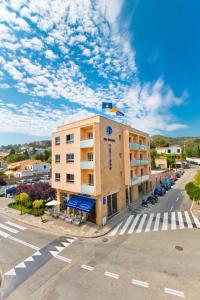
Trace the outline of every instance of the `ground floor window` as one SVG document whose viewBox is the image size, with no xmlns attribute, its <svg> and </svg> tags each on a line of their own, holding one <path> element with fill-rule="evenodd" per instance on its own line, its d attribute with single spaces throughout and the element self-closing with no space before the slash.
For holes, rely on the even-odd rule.
<svg viewBox="0 0 200 300">
<path fill-rule="evenodd" d="M 66 203 L 68 199 L 68 195 L 67 192 L 61 192 L 60 195 L 60 210 L 62 210 L 66 209 Z"/>
<path fill-rule="evenodd" d="M 108 214 L 108 217 L 110 217 L 117 213 L 118 209 L 117 201 L 118 195 L 118 193 L 113 193 L 115 194 L 112 194 L 108 196 L 107 197 Z"/>
</svg>

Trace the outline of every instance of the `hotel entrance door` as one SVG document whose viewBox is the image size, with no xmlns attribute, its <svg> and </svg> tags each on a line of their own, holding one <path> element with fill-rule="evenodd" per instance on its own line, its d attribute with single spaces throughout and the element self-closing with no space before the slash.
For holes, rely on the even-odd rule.
<svg viewBox="0 0 200 300">
<path fill-rule="evenodd" d="M 107 197 L 108 213 L 108 217 L 110 217 L 116 214 L 118 210 L 117 207 L 117 193 L 113 193 L 115 194 L 110 195 Z"/>
</svg>

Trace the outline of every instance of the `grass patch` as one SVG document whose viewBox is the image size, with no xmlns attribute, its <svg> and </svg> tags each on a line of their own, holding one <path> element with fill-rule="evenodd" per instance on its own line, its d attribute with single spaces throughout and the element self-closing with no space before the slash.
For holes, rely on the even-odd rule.
<svg viewBox="0 0 200 300">
<path fill-rule="evenodd" d="M 39 209 L 29 208 L 22 205 L 22 206 L 19 204 L 15 202 L 11 202 L 13 203 L 9 203 L 8 206 L 8 207 L 18 210 L 23 212 L 21 213 L 25 213 L 30 214 L 36 216 L 40 216 L 44 214 L 44 208 Z"/>
</svg>

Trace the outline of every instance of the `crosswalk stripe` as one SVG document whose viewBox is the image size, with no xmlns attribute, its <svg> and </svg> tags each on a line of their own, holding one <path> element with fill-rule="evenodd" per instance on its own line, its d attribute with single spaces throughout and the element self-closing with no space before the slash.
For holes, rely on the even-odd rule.
<svg viewBox="0 0 200 300">
<path fill-rule="evenodd" d="M 151 224 L 154 217 L 154 213 L 150 214 L 150 216 L 148 222 L 146 226 L 145 232 L 149 232 L 150 230 Z"/>
<path fill-rule="evenodd" d="M 151 230 L 153 231 L 164 230 L 164 231 L 169 229 L 173 230 L 178 229 L 192 228 L 195 227 L 200 228 L 200 221 L 192 214 L 187 211 L 181 212 L 182 211 L 177 212 L 163 212 L 163 218 L 161 217 L 161 213 L 142 214 L 138 214 L 134 216 L 132 215 L 128 217 L 125 221 L 123 221 L 114 228 L 108 236 L 114 236 L 118 233 L 119 235 L 128 234 L 132 234 L 135 230 L 135 233 L 148 232 Z"/>
<path fill-rule="evenodd" d="M 179 228 L 182 229 L 184 229 L 185 228 L 182 216 L 182 213 L 180 212 L 176 213 L 178 214 Z"/>
<path fill-rule="evenodd" d="M 4 222 L 9 225 L 17 228 L 22 230 L 26 230 L 26 228 L 18 224 L 8 221 Z"/>
<path fill-rule="evenodd" d="M 130 215 L 122 228 L 119 233 L 121 235 L 123 235 L 127 229 L 134 216 L 132 215 Z"/>
<path fill-rule="evenodd" d="M 158 231 L 159 224 L 160 218 L 160 213 L 157 213 L 156 220 L 155 222 L 153 231 Z"/>
<path fill-rule="evenodd" d="M 17 230 L 7 226 L 3 224 L 0 224 L 0 228 L 2 228 L 10 232 L 15 233 L 15 234 L 19 232 L 18 230 L 17 232 Z"/>
<path fill-rule="evenodd" d="M 110 236 L 115 236 L 117 233 L 120 227 L 123 222 L 121 222 L 121 223 L 117 225 L 114 229 L 114 230 L 111 231 L 109 235 Z"/>
<path fill-rule="evenodd" d="M 168 212 L 164 213 L 163 220 L 162 230 L 167 230 L 168 228 L 168 213 L 166 213 Z"/>
<path fill-rule="evenodd" d="M 185 213 L 185 217 L 187 222 L 188 228 L 193 228 L 193 226 L 191 220 L 187 211 L 183 212 Z"/>
<path fill-rule="evenodd" d="M 132 224 L 128 232 L 128 234 L 129 234 L 133 233 L 134 229 L 135 228 L 138 221 L 141 215 L 142 214 L 137 214 L 139 215 L 136 215 L 135 219 L 134 219 Z"/>
<path fill-rule="evenodd" d="M 147 216 L 147 214 L 143 214 L 142 218 L 136 231 L 136 233 L 140 233 L 142 230 L 142 228 L 144 224 L 145 220 Z"/>
<path fill-rule="evenodd" d="M 10 235 L 9 234 L 4 232 L 0 230 L 0 236 L 4 237 L 5 238 L 9 237 Z"/>
<path fill-rule="evenodd" d="M 171 215 L 171 229 L 174 230 L 176 229 L 176 219 L 175 212 L 172 212 Z"/>
<path fill-rule="evenodd" d="M 192 216 L 197 227 L 198 228 L 200 228 L 200 223 L 196 216 L 193 214 L 192 215 Z"/>
</svg>

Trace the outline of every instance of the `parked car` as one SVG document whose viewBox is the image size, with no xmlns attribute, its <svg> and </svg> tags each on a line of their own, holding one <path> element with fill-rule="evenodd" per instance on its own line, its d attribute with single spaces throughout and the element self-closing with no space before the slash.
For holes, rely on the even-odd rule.
<svg viewBox="0 0 200 300">
<path fill-rule="evenodd" d="M 172 178 L 175 182 L 177 179 L 177 177 L 175 173 L 171 175 L 171 180 Z"/>
<path fill-rule="evenodd" d="M 165 188 L 160 185 L 158 185 L 154 190 L 154 194 L 159 196 L 163 196 L 166 192 Z"/>
<path fill-rule="evenodd" d="M 0 186 L 6 186 L 7 185 L 6 181 L 2 178 L 0 178 Z"/>
<path fill-rule="evenodd" d="M 175 184 L 174 180 L 171 178 L 167 178 L 165 181 L 169 183 L 171 186 Z"/>
<path fill-rule="evenodd" d="M 1 187 L 0 190 L 0 197 L 5 197 L 5 190 L 6 188 L 5 187 Z"/>
<path fill-rule="evenodd" d="M 159 184 L 167 190 L 170 190 L 171 188 L 171 183 L 169 181 L 165 180 L 166 181 L 161 181 L 161 184 Z"/>
<path fill-rule="evenodd" d="M 16 184 L 26 184 L 27 183 L 27 179 L 23 179 L 16 181 Z"/>
</svg>

